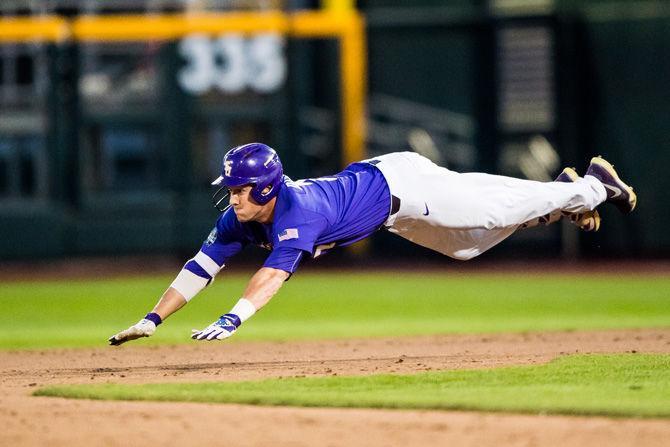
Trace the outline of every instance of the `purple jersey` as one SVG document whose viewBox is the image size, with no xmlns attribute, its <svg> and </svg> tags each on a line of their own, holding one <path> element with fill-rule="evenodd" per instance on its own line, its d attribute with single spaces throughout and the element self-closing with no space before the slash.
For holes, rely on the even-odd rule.
<svg viewBox="0 0 670 447">
<path fill-rule="evenodd" d="M 391 206 L 390 190 L 381 172 L 368 162 L 350 164 L 345 170 L 333 176 L 293 181 L 285 177 L 275 205 L 273 222 L 269 225 L 256 222 L 239 223 L 233 209 L 229 209 L 219 217 L 216 226 L 200 250 L 221 267 L 230 258 L 248 244 L 253 244 L 272 250 L 263 266 L 280 269 L 293 274 L 304 252 L 316 257 L 336 246 L 348 245 L 369 236 L 380 228 L 388 217 Z M 202 277 L 211 278 L 197 262 L 191 260 L 184 267 Z"/>
</svg>

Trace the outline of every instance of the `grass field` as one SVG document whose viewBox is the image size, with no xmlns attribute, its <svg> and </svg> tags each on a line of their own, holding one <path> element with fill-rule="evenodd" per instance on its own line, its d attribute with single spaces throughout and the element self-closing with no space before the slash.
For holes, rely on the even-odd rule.
<svg viewBox="0 0 670 447">
<path fill-rule="evenodd" d="M 376 375 L 357 377 L 295 378 L 244 382 L 232 382 L 181 384 L 169 383 L 134 385 L 112 384 L 55 386 L 36 391 L 35 395 L 108 400 L 146 400 L 233 403 L 301 406 L 473 410 L 539 413 L 650 417 L 670 417 L 670 355 L 621 354 L 562 357 L 546 365 L 423 373 L 408 375 Z"/>
<path fill-rule="evenodd" d="M 231 341 L 384 336 L 447 333 L 474 333 L 549 330 L 624 328 L 670 326 L 670 278 L 661 276 L 633 277 L 610 275 L 571 276 L 567 275 L 482 275 L 423 273 L 375 273 L 298 274 L 288 282 L 268 306 L 242 327 Z M 0 301 L 4 310 L 0 313 L 0 349 L 104 346 L 108 337 L 135 322 L 152 308 L 157 299 L 171 281 L 171 276 L 91 281 L 47 282 L 16 282 L 0 284 Z M 230 309 L 241 294 L 248 277 L 224 274 L 186 307 L 167 321 L 151 339 L 137 340 L 135 344 L 195 343 L 189 338 L 191 328 L 202 328 Z"/>
</svg>

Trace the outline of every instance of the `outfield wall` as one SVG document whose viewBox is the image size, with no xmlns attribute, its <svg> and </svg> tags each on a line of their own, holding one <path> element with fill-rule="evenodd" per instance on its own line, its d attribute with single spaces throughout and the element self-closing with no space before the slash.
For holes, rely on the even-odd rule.
<svg viewBox="0 0 670 447">
<path fill-rule="evenodd" d="M 592 155 L 605 154 L 637 189 L 640 198 L 638 211 L 624 218 L 606 208 L 601 232 L 581 235 L 560 225 L 521 233 L 505 243 L 516 253 L 544 251 L 569 255 L 665 256 L 670 252 L 670 213 L 665 206 L 670 148 L 665 122 L 670 114 L 670 87 L 664 74 L 670 72 L 670 9 L 666 2 L 558 1 L 553 8 L 509 9 L 504 2 L 461 1 L 423 1 L 411 8 L 390 1 L 361 1 L 362 14 L 339 19 L 279 12 L 249 22 L 249 16 L 205 17 L 185 22 L 126 20 L 126 28 L 111 25 L 107 34 L 101 21 L 58 16 L 29 27 L 4 24 L 1 30 L 0 123 L 0 259 L 23 259 L 104 253 L 191 253 L 211 227 L 217 213 L 210 207 L 208 181 L 216 176 L 224 149 L 251 140 L 264 140 L 277 148 L 292 177 L 329 174 L 354 159 L 395 150 L 416 150 L 456 170 L 478 170 L 549 181 L 566 164 L 582 170 Z M 411 254 L 414 249 L 392 237 L 380 237 L 368 248 L 371 255 Z M 267 75 L 254 77 L 234 67 L 265 64 Z"/>
</svg>

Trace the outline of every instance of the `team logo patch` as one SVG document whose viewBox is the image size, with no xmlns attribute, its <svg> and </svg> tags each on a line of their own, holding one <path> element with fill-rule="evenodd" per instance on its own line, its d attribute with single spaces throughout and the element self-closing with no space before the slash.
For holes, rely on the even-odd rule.
<svg viewBox="0 0 670 447">
<path fill-rule="evenodd" d="M 290 228 L 285 230 L 281 233 L 278 236 L 279 241 L 281 241 L 293 239 L 298 239 L 299 235 L 298 230 L 294 228 Z"/>
<path fill-rule="evenodd" d="M 218 235 L 217 228 L 215 227 L 210 233 L 207 238 L 205 242 L 206 245 L 209 246 L 213 244 L 215 242 Z"/>
</svg>

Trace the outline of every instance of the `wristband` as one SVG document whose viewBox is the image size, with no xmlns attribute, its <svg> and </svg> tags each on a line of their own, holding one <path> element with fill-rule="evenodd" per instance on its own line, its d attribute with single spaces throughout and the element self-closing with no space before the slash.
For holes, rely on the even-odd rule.
<svg viewBox="0 0 670 447">
<path fill-rule="evenodd" d="M 151 321 L 157 326 L 161 324 L 162 322 L 161 316 L 156 313 L 152 312 L 150 313 L 148 313 L 144 318 L 147 320 Z"/>
<path fill-rule="evenodd" d="M 228 313 L 220 317 L 220 319 L 223 319 L 230 323 L 237 328 L 242 324 L 241 320 L 238 315 L 232 313 Z"/>
<path fill-rule="evenodd" d="M 256 311 L 255 306 L 248 300 L 242 297 L 234 306 L 229 313 L 233 314 L 238 316 L 241 322 L 243 322 L 250 318 Z"/>
</svg>

